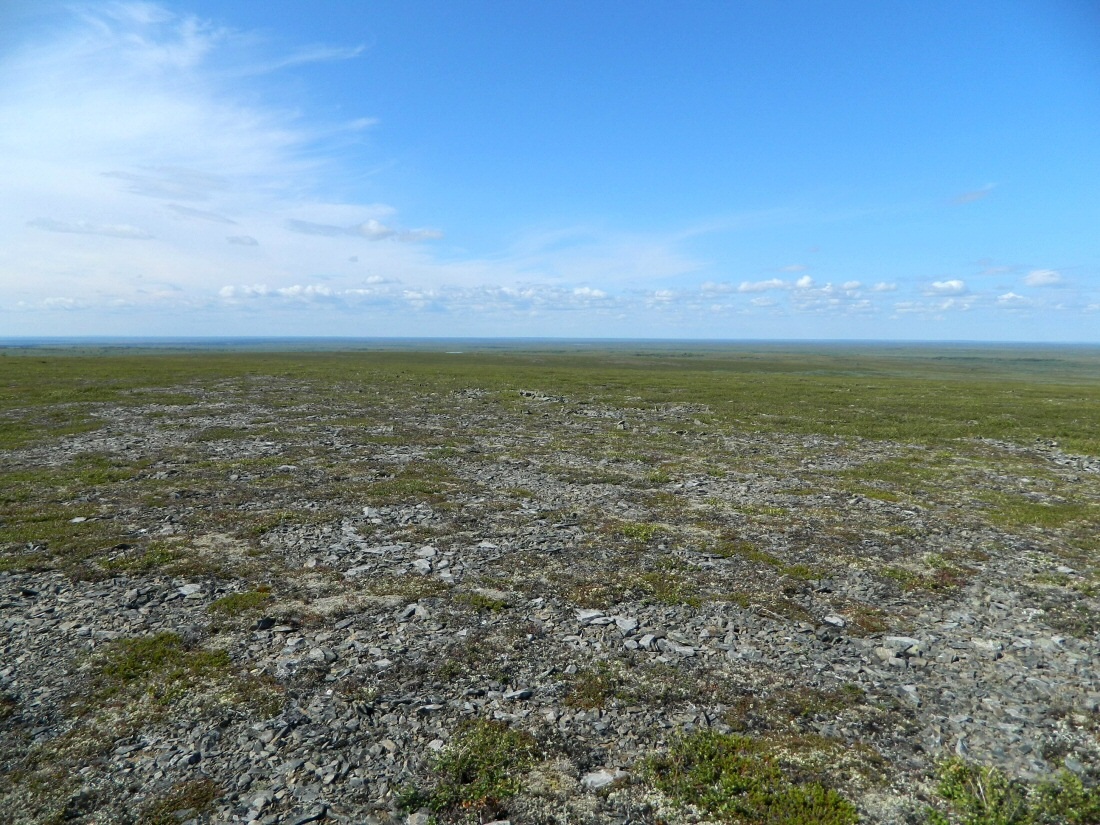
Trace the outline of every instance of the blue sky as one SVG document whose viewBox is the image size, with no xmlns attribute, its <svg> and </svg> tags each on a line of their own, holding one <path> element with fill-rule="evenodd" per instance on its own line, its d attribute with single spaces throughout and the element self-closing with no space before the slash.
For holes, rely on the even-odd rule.
<svg viewBox="0 0 1100 825">
<path fill-rule="evenodd" d="M 412 2 L 62 3 L 7 0 L 0 16 L 0 335 L 379 335 L 1100 341 L 1100 8 L 1091 2 Z"/>
</svg>

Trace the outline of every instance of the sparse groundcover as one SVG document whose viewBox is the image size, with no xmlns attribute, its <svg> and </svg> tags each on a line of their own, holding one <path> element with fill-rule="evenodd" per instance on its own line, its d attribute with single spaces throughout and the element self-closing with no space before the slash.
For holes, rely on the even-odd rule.
<svg viewBox="0 0 1100 825">
<path fill-rule="evenodd" d="M 463 724 L 432 764 L 434 783 L 421 789 L 407 787 L 400 799 L 400 805 L 408 811 L 423 807 L 432 811 L 444 822 L 467 823 L 486 822 L 504 817 L 507 812 L 507 801 L 521 790 L 525 773 L 534 765 L 540 754 L 538 743 L 531 735 L 501 722 L 477 719 Z"/>
<path fill-rule="evenodd" d="M 720 822 L 769 825 L 854 825 L 858 820 L 856 808 L 835 791 L 815 782 L 797 782 L 786 776 L 767 747 L 759 741 L 742 736 L 700 731 L 676 740 L 667 751 L 650 758 L 646 765 L 647 774 L 656 788 L 678 803 L 693 806 Z"/>
<path fill-rule="evenodd" d="M 1100 787 L 1084 787 L 1080 778 L 1065 769 L 1052 779 L 1031 785 L 1013 779 L 997 769 L 977 765 L 958 759 L 951 759 L 940 766 L 937 793 L 947 804 L 940 809 L 929 809 L 926 816 L 930 825 L 1095 825 L 1100 822 Z"/>
<path fill-rule="evenodd" d="M 215 800 L 222 794 L 221 790 L 214 781 L 204 778 L 190 780 L 180 783 L 163 796 L 146 803 L 141 812 L 140 821 L 148 825 L 175 825 L 211 813 Z"/>
<path fill-rule="evenodd" d="M 132 697 L 147 696 L 159 704 L 169 704 L 192 688 L 207 680 L 226 676 L 231 663 L 225 650 L 208 650 L 190 646 L 176 633 L 162 632 L 154 635 L 118 640 L 109 644 L 100 656 L 93 680 L 96 696 L 106 701 L 121 695 Z"/>
<path fill-rule="evenodd" d="M 273 597 L 269 587 L 261 586 L 253 590 L 239 592 L 225 596 L 211 603 L 208 609 L 213 613 L 230 617 L 253 614 L 259 612 Z"/>
<path fill-rule="evenodd" d="M 988 776 L 969 765 L 947 772 L 936 814 L 953 825 L 1090 821 L 1097 718 L 1087 664 L 1100 620 L 1098 358 L 1091 352 L 740 348 L 674 352 L 649 346 L 590 351 L 382 352 L 65 353 L 0 359 L 0 794 L 0 815 L 33 825 L 71 821 L 231 821 L 278 782 L 288 793 L 264 799 L 262 817 L 297 822 L 316 798 L 355 822 L 391 807 L 395 788 L 417 775 L 423 784 L 405 797 L 440 822 L 522 821 L 537 807 L 540 821 L 850 822 L 852 807 L 893 806 L 900 820 L 919 822 L 934 761 L 960 741 L 998 766 Z M 593 793 L 583 778 L 598 767 L 627 769 L 633 780 Z M 1056 770 L 1063 762 L 1079 773 L 1028 786 L 1013 778 Z M 696 730 L 648 761 L 639 757 L 679 728 Z M 1038 671 L 1055 698 L 1031 690 Z M 545 763 L 528 726 L 553 754 Z"/>
</svg>

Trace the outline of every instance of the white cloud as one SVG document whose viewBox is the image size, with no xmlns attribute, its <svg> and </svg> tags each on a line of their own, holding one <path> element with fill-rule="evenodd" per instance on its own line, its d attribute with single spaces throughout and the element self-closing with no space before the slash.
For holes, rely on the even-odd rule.
<svg viewBox="0 0 1100 825">
<path fill-rule="evenodd" d="M 1054 270 L 1048 269 L 1037 269 L 1029 272 L 1024 279 L 1024 284 L 1031 287 L 1039 287 L 1056 285 L 1062 283 L 1063 279 L 1060 273 Z"/>
<path fill-rule="evenodd" d="M 165 207 L 181 217 L 190 218 L 224 224 L 235 225 L 236 221 L 216 213 L 175 204 L 167 204 Z"/>
<path fill-rule="evenodd" d="M 705 294 L 725 294 L 733 292 L 735 288 L 731 283 L 725 282 L 720 282 L 706 281 L 700 286 L 700 290 Z"/>
<path fill-rule="evenodd" d="M 83 302 L 72 298 L 64 297 L 52 297 L 42 300 L 42 307 L 49 310 L 70 310 L 82 308 L 84 306 Z"/>
<path fill-rule="evenodd" d="M 967 289 L 965 282 L 958 279 L 939 281 L 932 282 L 929 288 L 926 292 L 927 295 L 961 295 L 966 293 Z"/>
<path fill-rule="evenodd" d="M 607 297 L 607 293 L 602 290 L 586 287 L 578 287 L 573 290 L 573 294 L 581 298 L 594 299 L 602 299 Z"/>
<path fill-rule="evenodd" d="M 795 283 L 795 287 L 798 289 L 809 289 L 813 287 L 813 280 L 811 276 L 807 275 L 798 279 Z"/>
<path fill-rule="evenodd" d="M 67 222 L 46 218 L 37 218 L 28 222 L 29 226 L 46 231 L 62 233 L 77 234 L 99 235 L 109 237 L 134 240 L 148 240 L 155 237 L 145 229 L 124 224 L 107 225 L 81 220 L 73 222 Z"/>
<path fill-rule="evenodd" d="M 245 246 L 258 246 L 259 244 L 258 240 L 248 235 L 239 235 L 237 236 L 227 236 L 226 241 L 231 244 Z"/>
<path fill-rule="evenodd" d="M 224 299 L 231 300 L 241 298 L 247 298 L 267 296 L 273 292 L 267 285 L 258 284 L 249 286 L 236 286 L 230 285 L 224 286 L 218 291 L 218 295 Z"/>
<path fill-rule="evenodd" d="M 791 273 L 795 273 L 804 271 L 808 268 L 804 265 L 800 264 L 793 264 L 782 267 L 780 271 Z"/>
<path fill-rule="evenodd" d="M 892 292 L 897 290 L 899 286 L 895 283 L 885 282 L 878 282 L 871 288 L 875 292 Z"/>
<path fill-rule="evenodd" d="M 849 291 L 852 291 L 860 289 L 862 285 L 860 281 L 856 280 L 853 280 L 842 283 L 842 289 Z"/>
<path fill-rule="evenodd" d="M 997 307 L 1018 308 L 1031 305 L 1033 302 L 1029 298 L 1012 292 L 1008 292 L 999 296 L 996 300 Z"/>
<path fill-rule="evenodd" d="M 739 286 L 737 291 L 741 293 L 749 293 L 790 288 L 787 282 L 777 278 L 767 280 L 754 282 L 742 282 Z"/>
<path fill-rule="evenodd" d="M 956 196 L 952 199 L 955 204 L 965 204 L 975 202 L 985 198 L 992 193 L 997 184 L 988 184 L 978 189 L 964 192 Z"/>
</svg>

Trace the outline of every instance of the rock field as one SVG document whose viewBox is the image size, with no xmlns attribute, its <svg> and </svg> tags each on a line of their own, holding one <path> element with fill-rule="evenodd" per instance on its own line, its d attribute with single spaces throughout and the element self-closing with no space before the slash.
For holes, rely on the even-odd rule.
<svg viewBox="0 0 1100 825">
<path fill-rule="evenodd" d="M 56 540 L 7 546 L 0 589 L 0 822 L 365 823 L 489 822 L 536 823 L 706 822 L 706 814 L 674 800 L 655 786 L 652 757 L 697 730 L 759 738 L 792 781 L 821 783 L 852 802 L 864 822 L 919 823 L 934 804 L 937 763 L 954 755 L 1033 783 L 1067 770 L 1090 786 L 1100 774 L 1100 624 L 1096 570 L 1073 542 L 1097 523 L 1038 526 L 989 515 L 998 495 L 1041 504 L 1077 495 L 1100 501 L 1100 461 L 1063 453 L 1056 445 L 969 440 L 954 454 L 906 443 L 746 430 L 713 423 L 705 406 L 670 404 L 641 409 L 542 393 L 464 388 L 415 406 L 379 395 L 361 409 L 194 397 L 189 405 L 101 405 L 93 429 L 6 452 L 5 470 L 60 472 L 95 454 L 126 470 L 118 480 L 53 487 L 52 500 L 72 532 L 103 530 L 105 545 L 67 565 Z M 458 806 L 430 806 L 444 762 L 475 718 L 533 737 L 535 750 L 512 791 Z"/>
</svg>

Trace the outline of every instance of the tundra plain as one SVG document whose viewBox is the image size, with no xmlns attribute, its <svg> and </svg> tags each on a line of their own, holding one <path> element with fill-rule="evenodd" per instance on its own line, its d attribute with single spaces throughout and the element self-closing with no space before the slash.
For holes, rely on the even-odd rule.
<svg viewBox="0 0 1100 825">
<path fill-rule="evenodd" d="M 14 348 L 0 349 L 0 822 L 21 823 L 736 823 L 1100 823 L 1100 350 L 1083 348 L 617 344 L 606 348 L 516 344 L 450 353 L 421 350 L 258 351 Z"/>
</svg>

